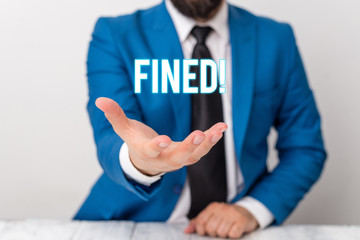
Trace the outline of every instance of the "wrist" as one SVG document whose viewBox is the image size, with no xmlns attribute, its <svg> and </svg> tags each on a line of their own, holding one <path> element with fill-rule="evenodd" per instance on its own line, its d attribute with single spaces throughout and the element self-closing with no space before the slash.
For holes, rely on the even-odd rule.
<svg viewBox="0 0 360 240">
<path fill-rule="evenodd" d="M 129 158 L 132 164 L 136 169 L 137 170 L 141 173 L 147 176 L 151 176 L 150 177 L 162 174 L 164 172 L 148 169 L 144 167 L 140 166 L 142 164 L 138 164 L 137 161 L 132 160 L 137 158 L 134 155 L 133 157 L 130 148 L 129 150 Z"/>
<path fill-rule="evenodd" d="M 253 231 L 259 227 L 259 224 L 255 217 L 252 214 L 252 213 L 245 208 L 237 205 L 235 204 L 233 204 L 233 205 L 237 211 L 239 211 L 242 215 L 248 219 L 248 223 L 246 227 L 246 231 L 250 232 Z"/>
</svg>

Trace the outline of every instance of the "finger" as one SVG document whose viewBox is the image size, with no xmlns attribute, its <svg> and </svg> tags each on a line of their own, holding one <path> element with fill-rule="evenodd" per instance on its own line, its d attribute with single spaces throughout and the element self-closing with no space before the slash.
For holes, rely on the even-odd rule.
<svg viewBox="0 0 360 240">
<path fill-rule="evenodd" d="M 106 117 L 113 127 L 115 131 L 121 138 L 125 137 L 126 133 L 128 129 L 128 119 L 125 114 L 121 107 L 120 107 L 118 103 L 111 99 L 103 97 L 101 97 L 96 99 L 95 104 L 99 109 L 103 111 Z"/>
<path fill-rule="evenodd" d="M 205 131 L 205 135 L 206 135 L 211 132 L 216 131 L 224 132 L 228 127 L 226 123 L 220 122 L 219 122 L 215 124 L 207 130 Z"/>
<path fill-rule="evenodd" d="M 223 219 L 222 218 L 219 214 L 215 213 L 213 213 L 210 218 L 207 222 L 205 226 L 205 230 L 208 235 L 212 237 L 216 237 L 216 231 Z"/>
<path fill-rule="evenodd" d="M 244 231 L 244 229 L 243 225 L 239 222 L 235 222 L 231 227 L 229 231 L 228 236 L 233 239 L 235 239 L 239 238 L 243 235 Z"/>
<path fill-rule="evenodd" d="M 197 234 L 201 235 L 205 235 L 206 233 L 205 227 L 213 212 L 206 209 L 205 209 L 196 217 L 195 222 L 195 226 Z"/>
<path fill-rule="evenodd" d="M 216 235 L 222 238 L 226 238 L 228 236 L 231 226 L 232 228 L 233 222 L 228 220 L 229 219 L 224 218 L 218 227 L 216 231 Z"/>
<path fill-rule="evenodd" d="M 209 204 L 208 205 L 204 210 L 203 210 L 199 213 L 195 220 L 196 228 L 196 232 L 200 235 L 205 235 L 206 233 L 205 227 L 207 223 L 211 217 L 214 212 L 216 212 L 221 205 L 221 204 L 217 202 L 213 202 Z"/>
<path fill-rule="evenodd" d="M 186 161 L 185 165 L 190 165 L 195 163 L 198 161 L 211 150 L 211 149 L 223 136 L 223 132 L 221 132 L 225 130 L 216 131 L 218 130 L 214 130 L 212 131 L 207 133 L 205 140 L 202 143 L 199 147 L 195 149 L 191 156 L 189 157 L 187 163 Z"/>
<path fill-rule="evenodd" d="M 196 227 L 195 220 L 191 220 L 188 226 L 184 229 L 184 233 L 188 234 L 195 233 L 196 229 Z"/>
<path fill-rule="evenodd" d="M 168 136 L 164 135 L 160 135 L 152 139 L 146 143 L 145 144 L 143 148 L 144 153 L 145 157 L 150 158 L 154 158 L 156 157 L 171 144 L 172 141 L 171 140 Z"/>
<path fill-rule="evenodd" d="M 170 158 L 178 162 L 184 162 L 188 161 L 188 159 L 196 149 L 202 143 L 206 137 L 204 133 L 201 131 L 197 130 L 189 134 L 187 138 L 178 144 L 176 148 L 174 148 L 172 153 L 170 154 Z"/>
</svg>

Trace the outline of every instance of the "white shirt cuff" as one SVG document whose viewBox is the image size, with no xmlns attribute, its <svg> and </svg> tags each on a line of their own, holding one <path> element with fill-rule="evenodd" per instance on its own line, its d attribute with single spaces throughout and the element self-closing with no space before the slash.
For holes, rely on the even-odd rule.
<svg viewBox="0 0 360 240">
<path fill-rule="evenodd" d="M 259 224 L 259 228 L 263 229 L 265 228 L 273 222 L 274 218 L 274 217 L 270 210 L 264 205 L 259 201 L 249 196 L 246 196 L 235 203 L 235 204 L 244 208 L 250 212 L 252 214 Z"/>
<path fill-rule="evenodd" d="M 149 186 L 157 181 L 161 179 L 161 176 L 165 173 L 157 174 L 159 175 L 149 176 L 145 175 L 142 173 L 137 169 L 135 167 L 131 161 L 129 156 L 129 152 L 127 144 L 124 142 L 120 149 L 119 158 L 120 164 L 126 176 L 126 177 L 139 183 L 146 186 Z"/>
</svg>

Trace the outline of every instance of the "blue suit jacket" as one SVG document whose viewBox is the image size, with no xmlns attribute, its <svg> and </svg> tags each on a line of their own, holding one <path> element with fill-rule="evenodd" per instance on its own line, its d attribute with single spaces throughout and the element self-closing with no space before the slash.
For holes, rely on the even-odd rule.
<svg viewBox="0 0 360 240">
<path fill-rule="evenodd" d="M 245 187 L 232 201 L 236 201 L 247 195 L 259 200 L 275 215 L 275 224 L 281 223 L 290 213 L 320 175 L 326 156 L 321 135 L 319 115 L 309 86 L 291 27 L 265 18 L 255 16 L 245 10 L 229 5 L 230 38 L 232 51 L 233 101 L 233 126 L 236 155 L 244 177 Z M 97 97 L 109 97 L 118 102 L 128 117 L 144 122 L 160 134 L 165 134 L 177 141 L 183 140 L 190 132 L 191 103 L 189 94 L 160 94 L 151 94 L 151 81 L 142 81 L 142 93 L 138 95 L 134 94 L 134 59 L 177 59 L 183 59 L 182 49 L 175 28 L 163 2 L 160 5 L 128 15 L 111 18 L 100 18 L 96 24 L 89 50 L 87 65 L 88 69 L 89 101 L 87 107 L 94 132 L 98 158 L 103 169 L 104 173 L 93 187 L 90 194 L 74 219 L 99 220 L 117 219 L 141 221 L 166 221 L 174 208 L 186 178 L 186 168 L 165 174 L 159 182 L 147 187 L 128 180 L 119 164 L 119 151 L 123 141 L 116 134 L 102 112 L 94 104 Z M 267 137 L 272 126 L 278 130 L 277 149 L 279 153 L 280 163 L 273 172 L 269 173 L 266 166 L 268 148 Z"/>
</svg>

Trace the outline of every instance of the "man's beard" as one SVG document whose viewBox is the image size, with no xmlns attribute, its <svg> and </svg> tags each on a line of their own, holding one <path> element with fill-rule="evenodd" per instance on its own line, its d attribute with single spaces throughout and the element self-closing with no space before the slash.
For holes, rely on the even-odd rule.
<svg viewBox="0 0 360 240">
<path fill-rule="evenodd" d="M 212 17 L 211 15 L 217 7 L 221 4 L 223 0 L 170 0 L 173 4 L 178 10 L 180 12 L 186 16 L 196 19 L 202 19 L 206 20 Z"/>
</svg>

